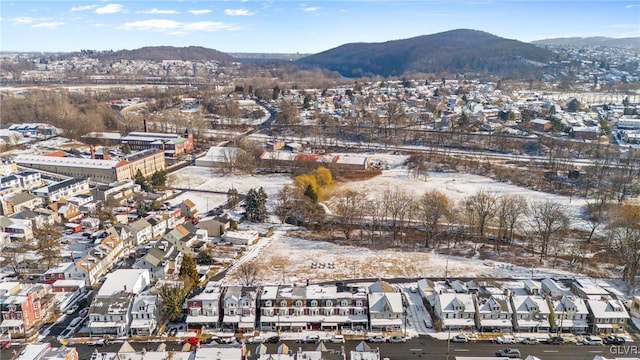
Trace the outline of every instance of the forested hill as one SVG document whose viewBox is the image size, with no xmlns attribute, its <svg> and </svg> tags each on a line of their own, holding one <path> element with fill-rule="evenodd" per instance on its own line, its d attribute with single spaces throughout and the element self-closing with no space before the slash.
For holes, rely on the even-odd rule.
<svg viewBox="0 0 640 360">
<path fill-rule="evenodd" d="M 151 47 L 144 47 L 132 50 L 120 50 L 112 52 L 98 52 L 97 57 L 101 60 L 109 61 L 122 60 L 143 60 L 156 61 L 171 60 L 196 61 L 213 61 L 228 62 L 236 60 L 233 57 L 225 53 L 212 49 L 196 46 L 183 47 L 163 46 L 153 46 Z"/>
<path fill-rule="evenodd" d="M 519 41 L 502 38 L 482 31 L 461 29 L 441 33 L 379 43 L 350 43 L 296 61 L 301 66 L 321 67 L 340 72 L 343 76 L 354 77 L 378 75 L 385 76 L 398 76 L 410 72 L 437 73 L 472 73 L 491 74 L 514 78 L 527 78 L 535 74 L 555 56 L 552 51 Z"/>
</svg>

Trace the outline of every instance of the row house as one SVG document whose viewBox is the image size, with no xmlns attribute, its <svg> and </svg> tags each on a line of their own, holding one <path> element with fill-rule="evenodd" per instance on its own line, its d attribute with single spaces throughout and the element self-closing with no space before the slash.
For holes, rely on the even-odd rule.
<svg viewBox="0 0 640 360">
<path fill-rule="evenodd" d="M 550 327 L 549 316 L 551 314 L 547 301 L 542 297 L 538 295 L 511 295 L 511 304 L 513 308 L 514 315 L 513 320 L 514 330 L 518 332 L 534 332 L 549 331 Z"/>
<path fill-rule="evenodd" d="M 104 282 L 98 291 L 89 309 L 89 329 L 91 335 L 105 335 L 126 336 L 130 334 L 130 327 L 133 318 L 132 314 L 134 310 L 139 315 L 137 320 L 142 320 L 135 323 L 138 327 L 136 331 L 143 333 L 156 325 L 145 321 L 149 317 L 141 315 L 149 311 L 157 318 L 157 312 L 153 307 L 145 308 L 143 303 L 139 303 L 137 309 L 132 307 L 135 301 L 150 284 L 149 274 L 146 270 L 134 269 L 120 269 L 107 275 Z"/>
<path fill-rule="evenodd" d="M 158 325 L 159 312 L 158 309 L 158 296 L 154 295 L 139 295 L 135 297 L 132 305 L 131 314 L 131 323 L 129 327 L 131 336 L 149 336 L 154 332 Z"/>
<path fill-rule="evenodd" d="M 146 218 L 147 222 L 151 225 L 152 238 L 158 238 L 165 234 L 167 227 L 167 221 L 165 217 L 159 214 L 157 214 Z"/>
<path fill-rule="evenodd" d="M 255 330 L 256 313 L 257 305 L 257 290 L 253 287 L 231 286 L 225 288 L 222 300 L 222 326 L 223 330 L 230 330 L 236 332 L 249 332 Z"/>
<path fill-rule="evenodd" d="M 366 329 L 369 321 L 368 316 L 369 305 L 366 291 L 362 289 L 330 285 L 326 286 L 315 285 L 301 286 L 294 286 L 282 285 L 280 286 L 265 286 L 260 293 L 259 302 L 260 311 L 259 320 L 259 329 L 264 330 L 309 330 L 332 329 Z"/>
<path fill-rule="evenodd" d="M 11 175 L 0 177 L 0 188 L 10 187 L 25 190 L 29 190 L 33 188 L 38 187 L 42 185 L 42 181 L 41 174 L 36 171 L 25 171 L 17 173 Z"/>
<path fill-rule="evenodd" d="M 71 273 L 71 278 L 84 280 L 91 286 L 97 283 L 100 278 L 110 270 L 118 259 L 122 256 L 124 247 L 122 240 L 111 234 L 102 240 L 100 244 L 92 249 L 82 258 L 75 262 L 75 267 Z"/>
<path fill-rule="evenodd" d="M 172 244 L 165 240 L 158 240 L 148 252 L 147 254 L 140 258 L 134 263 L 133 268 L 140 269 L 146 269 L 149 271 L 151 279 L 155 282 L 159 279 L 177 279 L 182 262 L 183 254 L 176 249 Z"/>
<path fill-rule="evenodd" d="M 64 199 L 80 194 L 89 192 L 89 183 L 87 179 L 79 178 L 70 179 L 58 182 L 33 190 L 32 193 L 43 198 L 47 202 L 55 202 L 59 200 Z"/>
<path fill-rule="evenodd" d="M 46 284 L 25 285 L 15 282 L 0 283 L 0 312 L 1 314 L 0 333 L 7 332 L 17 334 L 25 334 L 37 324 L 43 320 L 48 308 L 53 305 L 53 301 L 47 300 L 52 288 Z"/>
<path fill-rule="evenodd" d="M 187 222 L 177 226 L 172 230 L 166 233 L 161 239 L 167 241 L 175 247 L 179 251 L 184 254 L 192 257 L 196 257 L 198 253 L 202 250 L 206 243 L 198 239 L 197 230 L 191 223 Z"/>
<path fill-rule="evenodd" d="M 0 209 L 3 215 L 11 215 L 22 211 L 27 209 L 29 210 L 33 210 L 41 207 L 44 203 L 42 198 L 29 193 L 23 192 L 10 196 L 5 196 L 0 203 Z"/>
<path fill-rule="evenodd" d="M 474 298 L 475 307 L 477 316 L 476 323 L 476 327 L 483 332 L 489 331 L 512 332 L 513 328 L 513 321 L 512 323 L 513 312 L 510 300 L 508 296 L 500 292 L 495 292 L 487 295 L 479 294 Z"/>
<path fill-rule="evenodd" d="M 578 334 L 587 333 L 588 331 L 588 318 L 589 312 L 585 303 L 582 298 L 571 295 L 565 295 L 558 299 L 548 299 L 551 311 L 552 327 L 560 332 L 570 332 Z"/>
<path fill-rule="evenodd" d="M 120 205 L 124 204 L 126 200 L 132 198 L 137 193 L 141 193 L 141 186 L 130 179 L 127 179 L 105 185 L 100 184 L 90 190 L 94 198 L 95 199 L 107 203 L 114 202 Z"/>
<path fill-rule="evenodd" d="M 404 316 L 402 297 L 401 293 L 385 281 L 379 280 L 369 286 L 367 298 L 370 329 L 374 331 L 397 331 L 401 330 Z"/>
<path fill-rule="evenodd" d="M 441 321 L 443 329 L 454 330 L 472 330 L 475 326 L 476 311 L 472 295 L 460 293 L 449 292 L 435 295 L 434 313 L 439 320 Z"/>
<path fill-rule="evenodd" d="M 222 291 L 220 285 L 215 282 L 209 282 L 202 292 L 186 300 L 187 314 L 186 322 L 188 326 L 192 326 L 214 328 L 219 328 L 220 324 L 220 304 Z"/>
<path fill-rule="evenodd" d="M 3 232 L 8 234 L 12 241 L 29 241 L 33 239 L 33 224 L 30 220 L 14 218 L 9 219 L 0 215 L 0 218 L 4 219 L 5 221 L 0 222 L 0 229 Z"/>
<path fill-rule="evenodd" d="M 12 219 L 19 219 L 28 220 L 32 223 L 32 228 L 41 228 L 47 225 L 53 225 L 60 220 L 58 214 L 49 209 L 37 208 L 29 211 L 29 209 L 23 210 L 13 215 Z"/>
<path fill-rule="evenodd" d="M 630 317 L 622 301 L 604 297 L 600 299 L 589 299 L 585 300 L 587 306 L 589 310 L 588 321 L 590 333 L 601 334 L 620 333 L 625 331 L 630 318 Z"/>
<path fill-rule="evenodd" d="M 136 246 L 149 242 L 153 238 L 152 226 L 146 219 L 140 219 L 127 225 L 128 230 L 130 231 L 132 235 L 129 242 L 131 245 Z"/>
</svg>

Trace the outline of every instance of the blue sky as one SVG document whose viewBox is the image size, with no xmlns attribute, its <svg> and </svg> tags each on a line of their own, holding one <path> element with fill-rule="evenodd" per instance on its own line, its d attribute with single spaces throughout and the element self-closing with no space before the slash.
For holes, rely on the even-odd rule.
<svg viewBox="0 0 640 360">
<path fill-rule="evenodd" d="M 556 37 L 589 36 L 627 37 L 640 35 L 640 1 L 481 1 L 379 0 L 311 1 L 279 0 L 211 1 L 70 1 L 52 0 L 46 1 L 0 0 L 0 51 L 77 51 L 81 49 L 116 50 L 158 45 L 187 46 L 202 46 L 228 52 L 317 53 L 349 42 L 379 42 L 430 34 L 461 28 L 481 30 L 506 38 L 527 41 Z"/>
</svg>

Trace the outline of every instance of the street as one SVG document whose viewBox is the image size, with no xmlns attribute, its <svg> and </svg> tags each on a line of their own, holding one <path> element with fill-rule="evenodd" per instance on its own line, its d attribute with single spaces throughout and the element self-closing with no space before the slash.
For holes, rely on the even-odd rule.
<svg viewBox="0 0 640 360">
<path fill-rule="evenodd" d="M 409 340 L 403 344 L 391 344 L 387 343 L 375 344 L 367 343 L 371 348 L 380 350 L 381 358 L 387 357 L 392 360 L 407 359 L 455 359 L 455 357 L 468 357 L 472 356 L 489 357 L 495 356 L 495 352 L 507 347 L 512 347 L 520 349 L 523 359 L 530 354 L 544 360 L 591 360 L 597 355 L 613 358 L 618 357 L 637 357 L 640 351 L 635 345 L 615 346 L 578 346 L 574 344 L 552 345 L 539 344 L 535 345 L 502 345 L 486 342 L 475 342 L 460 344 L 451 343 L 448 348 L 447 342 L 427 337 L 421 337 Z M 122 346 L 123 340 L 118 340 L 111 344 L 101 347 L 92 347 L 85 344 L 73 344 L 69 346 L 76 347 L 80 360 L 88 360 L 96 349 L 100 352 L 116 352 Z M 152 341 L 148 342 L 130 342 L 134 349 L 140 352 L 143 348 L 152 351 L 158 348 L 161 342 Z M 360 341 L 349 340 L 344 345 L 327 343 L 324 345 L 331 350 L 344 348 L 347 352 L 355 349 Z M 315 344 L 299 344 L 292 341 L 284 341 L 291 351 L 304 350 L 313 350 L 319 345 Z M 178 351 L 183 347 L 179 341 L 171 341 L 166 343 L 166 351 Z M 12 347 L 0 351 L 0 359 L 11 359 L 11 353 L 15 348 L 19 353 L 20 347 Z M 279 344 L 265 344 L 271 353 L 275 353 Z M 251 344 L 246 346 L 251 353 L 255 352 L 257 344 Z M 228 347 L 229 345 L 212 344 L 203 346 L 220 347 Z M 53 344 L 54 348 L 60 344 Z"/>
</svg>

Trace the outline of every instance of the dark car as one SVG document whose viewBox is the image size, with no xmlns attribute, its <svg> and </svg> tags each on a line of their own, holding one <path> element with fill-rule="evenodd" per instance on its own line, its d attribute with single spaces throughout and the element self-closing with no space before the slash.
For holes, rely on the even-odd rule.
<svg viewBox="0 0 640 360">
<path fill-rule="evenodd" d="M 266 339 L 267 344 L 268 343 L 278 343 L 280 341 L 280 337 L 278 336 L 272 336 Z"/>
<path fill-rule="evenodd" d="M 178 328 L 173 327 L 175 328 L 170 328 L 168 332 L 168 336 L 171 337 L 175 337 L 178 331 Z"/>
<path fill-rule="evenodd" d="M 551 337 L 548 339 L 546 341 L 547 344 L 558 345 L 563 344 L 565 339 L 559 336 L 553 336 L 555 337 Z"/>
<path fill-rule="evenodd" d="M 607 335 L 603 340 L 603 344 L 620 345 L 625 344 L 626 340 L 625 338 L 619 336 L 611 335 Z"/>
</svg>

